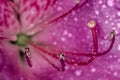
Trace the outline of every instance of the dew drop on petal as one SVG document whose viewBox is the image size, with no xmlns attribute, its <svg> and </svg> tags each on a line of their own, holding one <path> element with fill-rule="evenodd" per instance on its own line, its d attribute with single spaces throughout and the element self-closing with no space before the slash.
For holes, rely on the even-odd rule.
<svg viewBox="0 0 120 80">
<path fill-rule="evenodd" d="M 117 27 L 120 28 L 120 23 L 117 23 Z"/>
<path fill-rule="evenodd" d="M 120 17 L 120 11 L 118 12 L 117 13 L 118 17 Z"/>
<path fill-rule="evenodd" d="M 96 72 L 96 68 L 91 68 L 91 72 Z"/>
<path fill-rule="evenodd" d="M 65 40 L 65 37 L 61 37 L 61 41 L 64 42 L 65 42 L 66 38 Z"/>
<path fill-rule="evenodd" d="M 68 37 L 71 38 L 72 36 L 71 32 L 70 34 L 69 32 Z"/>
<path fill-rule="evenodd" d="M 107 0 L 107 4 L 109 7 L 113 7 L 114 5 L 114 0 Z"/>
<path fill-rule="evenodd" d="M 120 50 L 120 43 L 117 48 L 118 50 L 119 52 Z"/>
<path fill-rule="evenodd" d="M 76 76 L 80 76 L 82 73 L 82 71 L 80 70 L 76 70 L 75 73 Z"/>
</svg>

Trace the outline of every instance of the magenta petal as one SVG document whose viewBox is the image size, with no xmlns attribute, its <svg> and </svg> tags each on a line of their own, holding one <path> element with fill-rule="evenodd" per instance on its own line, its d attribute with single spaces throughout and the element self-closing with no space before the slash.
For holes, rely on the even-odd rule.
<svg viewBox="0 0 120 80">
<path fill-rule="evenodd" d="M 6 50 L 8 50 L 5 54 L 5 58 L 7 58 L 6 64 L 7 65 L 3 66 L 4 62 L 5 61 L 3 56 L 4 50 L 4 49 L 0 48 L 0 62 L 0 72 L 0 80 L 120 80 L 120 67 L 119 69 L 120 63 L 120 28 L 120 17 L 119 4 L 118 2 L 111 5 L 112 4 L 107 4 L 118 0 L 80 0 L 81 2 L 88 1 L 81 7 L 77 7 L 79 8 L 72 11 L 72 12 L 58 20 L 55 19 L 54 23 L 51 24 L 46 26 L 42 26 L 43 27 L 47 27 L 42 30 L 38 34 L 33 37 L 31 42 L 35 43 L 42 48 L 44 48 L 38 51 L 29 44 L 27 47 L 31 47 L 30 48 L 32 55 L 33 56 L 29 59 L 30 58 L 26 57 L 29 66 L 31 66 L 30 59 L 32 62 L 32 66 L 31 68 L 23 64 L 19 58 L 18 52 L 17 51 L 22 48 L 17 45 L 10 44 L 10 43 L 4 40 L 3 41 L 7 44 L 3 44 Z M 19 22 L 14 15 L 13 17 L 11 16 L 15 13 L 8 3 L 6 3 L 10 0 L 1 0 L 2 7 L 1 5 L 0 8 L 0 34 L 3 33 L 6 35 L 12 33 L 16 35 L 15 33 L 19 32 L 22 27 L 22 32 L 25 32 L 25 34 L 28 34 L 27 31 L 29 28 L 33 27 L 34 24 L 39 23 L 37 25 L 39 31 L 41 27 L 41 22 L 42 23 L 49 21 L 48 22 L 52 19 L 58 17 L 62 14 L 70 9 L 75 5 L 74 1 L 80 1 L 78 0 L 24 0 L 14 0 L 16 5 L 17 3 L 19 8 L 17 11 L 21 14 L 21 25 L 19 25 Z M 64 61 L 60 61 L 58 56 L 56 56 L 60 53 L 54 50 L 59 50 L 64 53 L 64 51 L 76 52 L 77 54 L 80 52 L 92 52 L 93 47 L 92 36 L 90 33 L 90 29 L 88 28 L 87 23 L 90 19 L 95 21 L 97 25 L 96 32 L 98 36 L 98 51 L 100 52 L 105 51 L 105 49 L 109 47 L 110 42 L 108 37 L 111 30 L 115 30 L 116 34 L 115 35 L 116 39 L 114 44 L 111 49 L 107 54 L 97 58 L 94 62 L 90 64 L 85 66 L 71 65 L 64 63 Z M 42 54 L 46 57 L 53 63 L 58 66 L 62 66 L 66 68 L 64 72 L 60 72 L 55 69 L 41 56 L 38 54 Z M 70 59 L 68 60 L 74 60 L 78 62 L 81 61 L 87 60 L 89 58 L 83 57 L 75 56 L 71 54 L 67 55 L 64 56 Z M 47 52 L 43 51 L 43 49 L 47 51 L 51 53 L 49 55 Z M 51 57 L 51 54 L 54 54 L 55 58 Z M 26 39 L 23 36 L 22 40 Z M 0 36 L 0 38 L 4 38 L 2 37 Z M 21 40 L 18 41 L 22 42 Z M 15 48 L 20 48 L 18 49 Z"/>
<path fill-rule="evenodd" d="M 2 48 L 3 48 L 0 44 L 0 73 L 3 68 L 5 63 L 5 55 L 4 57 L 5 54 Z"/>
<path fill-rule="evenodd" d="M 19 27 L 19 22 L 17 20 L 15 16 L 15 14 L 12 8 L 12 6 L 10 6 L 9 1 L 10 0 L 0 0 L 0 5 L 3 5 L 1 6 L 0 7 L 0 34 L 3 33 L 7 34 L 5 35 L 17 34 L 15 33 L 19 32 L 20 26 Z"/>
</svg>

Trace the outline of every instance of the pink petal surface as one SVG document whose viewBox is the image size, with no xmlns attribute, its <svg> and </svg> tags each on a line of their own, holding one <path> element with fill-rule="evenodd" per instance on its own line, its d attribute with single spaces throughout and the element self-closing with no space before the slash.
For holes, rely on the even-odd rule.
<svg viewBox="0 0 120 80">
<path fill-rule="evenodd" d="M 12 9 L 12 8 L 8 2 L 6 1 L 8 0 L 2 0 L 4 1 L 0 1 L 1 6 L 0 9 L 0 35 L 1 33 L 5 33 L 5 35 L 8 35 L 15 34 L 19 31 L 20 27 L 18 21 L 17 21 L 13 10 Z"/>
<path fill-rule="evenodd" d="M 0 74 L 0 80 L 119 80 L 120 78 L 119 74 L 120 74 L 120 36 L 120 13 L 119 0 L 98 0 L 100 1 L 92 0 L 88 0 L 88 1 L 84 6 L 80 7 L 72 12 L 73 13 L 70 13 L 66 16 L 48 25 L 42 27 L 41 32 L 33 37 L 32 41 L 39 43 L 41 47 L 50 51 L 51 52 L 55 52 L 50 49 L 59 49 L 65 51 L 77 51 L 77 52 L 81 51 L 90 52 L 93 47 L 92 42 L 92 36 L 90 30 L 87 26 L 87 22 L 90 20 L 95 20 L 97 24 L 97 29 L 99 45 L 99 51 L 101 52 L 105 50 L 109 47 L 110 43 L 109 39 L 108 38 L 111 30 L 115 30 L 116 34 L 116 40 L 114 45 L 111 51 L 107 54 L 96 58 L 91 64 L 84 66 L 66 65 L 66 69 L 64 72 L 60 72 L 55 69 L 41 56 L 39 55 L 42 53 L 46 55 L 52 62 L 58 64 L 56 65 L 60 65 L 58 60 L 54 59 L 42 52 L 36 50 L 36 49 L 29 45 L 32 55 L 32 68 L 30 68 L 22 63 L 20 60 L 19 56 L 18 51 L 19 50 L 17 46 L 12 45 L 6 41 L 4 41 L 0 40 Z M 75 5 L 75 0 L 57 0 L 54 4 L 54 0 L 27 0 L 20 0 L 22 1 L 17 0 L 15 1 L 16 5 L 18 2 L 20 6 L 19 10 L 21 15 L 21 26 L 19 23 L 16 19 L 14 13 L 8 3 L 7 0 L 2 0 L 4 1 L 0 1 L 1 6 L 0 7 L 0 37 L 2 33 L 6 35 L 10 33 L 16 35 L 16 33 L 19 33 L 20 29 L 27 34 L 28 34 L 27 30 L 28 30 L 32 27 L 37 24 L 37 26 L 28 32 L 33 33 L 41 28 L 41 24 L 45 22 L 49 21 L 53 19 L 57 16 L 59 16 L 70 9 Z M 81 0 L 81 3 L 85 1 L 86 0 Z"/>
</svg>

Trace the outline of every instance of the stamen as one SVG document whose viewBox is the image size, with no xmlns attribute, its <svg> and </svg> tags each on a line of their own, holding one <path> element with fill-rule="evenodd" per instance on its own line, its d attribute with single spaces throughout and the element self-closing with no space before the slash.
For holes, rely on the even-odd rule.
<svg viewBox="0 0 120 80">
<path fill-rule="evenodd" d="M 59 56 L 59 59 L 61 63 L 62 67 L 62 69 L 60 70 L 64 71 L 65 69 L 65 57 L 63 53 L 62 52 Z"/>
<path fill-rule="evenodd" d="M 113 29 L 110 34 L 110 40 L 112 40 L 113 39 L 115 35 L 115 31 Z"/>
<path fill-rule="evenodd" d="M 38 29 L 40 25 L 40 28 L 44 28 L 48 26 L 50 24 L 59 20 L 63 18 L 69 14 L 73 11 L 79 8 L 80 7 L 81 7 L 85 4 L 86 4 L 88 0 L 86 0 L 80 5 L 78 4 L 81 2 L 78 3 L 72 8 L 66 12 L 58 16 L 56 16 L 50 20 L 48 21 L 43 22 L 45 23 L 40 24 L 41 22 L 34 25 L 28 30 L 27 29 L 28 34 L 30 32 L 35 32 L 30 35 L 35 35 L 40 32 L 42 31 Z M 38 27 L 38 25 L 39 25 L 39 26 Z"/>
<path fill-rule="evenodd" d="M 66 16 L 72 12 L 73 11 L 77 9 L 79 8 L 77 7 L 82 7 L 84 5 L 79 5 L 80 2 L 78 3 L 72 8 L 66 12 L 61 15 L 56 17 L 49 21 L 48 20 L 48 24 L 53 23 L 53 22 L 65 17 Z M 85 2 L 83 4 L 87 2 L 85 0 Z"/>
<path fill-rule="evenodd" d="M 60 53 L 59 55 L 59 59 L 65 60 L 65 57 L 63 53 Z"/>
<path fill-rule="evenodd" d="M 87 65 L 94 61 L 94 60 L 96 56 L 93 56 L 96 55 L 96 53 L 93 53 L 94 55 L 90 56 L 91 58 L 86 61 L 81 62 L 79 61 L 71 60 L 71 61 L 67 59 L 66 58 L 66 63 L 73 65 L 82 66 Z"/>
<path fill-rule="evenodd" d="M 95 58 L 98 52 L 98 40 L 96 32 L 96 27 L 95 29 L 96 25 L 96 22 L 93 20 L 92 20 L 88 22 L 88 26 L 91 30 L 93 39 L 93 43 L 94 49 L 92 53 L 92 55 L 90 54 L 91 55 L 90 58 L 86 61 L 81 62 L 73 60 L 74 61 L 71 61 L 67 59 L 66 62 L 70 64 L 75 64 L 79 66 L 82 65 L 87 65 L 93 61 L 94 61 Z M 82 52 L 82 54 L 83 54 L 83 53 Z M 81 54 L 80 53 L 80 55 L 81 55 Z"/>
<path fill-rule="evenodd" d="M 49 64 L 50 64 L 56 69 L 59 71 L 64 71 L 65 70 L 64 66 L 65 68 L 64 58 L 62 54 L 59 55 L 59 59 L 62 66 L 62 68 L 60 68 L 53 63 L 45 56 L 41 53 L 42 54 L 38 54 L 40 55 L 46 60 L 47 60 Z M 54 58 L 58 60 L 57 54 L 56 56 L 54 53 L 51 53 L 43 49 L 39 46 L 35 45 L 34 43 L 30 42 L 31 45 L 36 49 L 43 52 L 44 53 L 45 53 Z"/>
<path fill-rule="evenodd" d="M 94 20 L 92 20 L 88 22 L 88 27 L 90 27 L 92 33 L 92 37 L 93 37 L 93 46 L 94 46 L 94 48 L 92 54 L 89 54 L 90 56 L 89 57 L 92 57 L 89 59 L 87 61 L 79 62 L 79 61 L 75 61 L 75 60 L 71 61 L 70 60 L 66 59 L 66 61 L 68 64 L 77 64 L 79 67 L 80 65 L 86 65 L 90 63 L 94 60 L 98 52 L 98 38 L 97 38 L 97 33 L 96 33 L 96 22 Z M 80 54 L 79 53 L 73 53 L 73 52 L 64 52 L 66 54 L 76 55 L 77 54 L 77 57 L 79 55 L 80 56 L 86 55 L 84 53 L 80 53 Z M 58 51 L 58 52 L 60 52 Z M 57 50 L 56 50 L 57 51 Z M 88 54 L 88 53 L 87 54 Z"/>
<path fill-rule="evenodd" d="M 42 54 L 40 54 L 44 59 L 56 69 L 59 71 L 64 71 L 65 70 L 63 65 L 62 68 L 60 68 L 53 63 L 46 57 Z M 61 64 L 62 64 L 62 63 L 61 62 Z"/>
<path fill-rule="evenodd" d="M 96 56 L 99 56 L 107 54 L 109 51 L 110 53 L 110 51 L 112 48 L 114 44 L 115 40 L 115 31 L 113 29 L 110 34 L 110 41 L 111 41 L 110 45 L 106 51 L 101 52 Z"/>
<path fill-rule="evenodd" d="M 94 28 L 96 26 L 96 22 L 93 20 L 92 20 L 88 22 L 88 27 L 90 28 Z"/>
<path fill-rule="evenodd" d="M 94 21 L 90 21 L 88 24 L 89 26 L 87 27 L 90 27 L 92 33 L 93 39 L 93 43 L 94 49 L 91 56 L 90 57 L 87 61 L 80 62 L 78 61 L 74 61 L 76 60 L 70 61 L 67 57 L 65 61 L 64 59 L 64 55 L 62 54 L 60 54 L 59 59 L 60 57 L 60 61 L 63 67 L 62 67 L 64 70 L 65 64 L 64 62 L 67 62 L 69 64 L 77 64 L 78 66 L 83 65 L 87 65 L 93 61 L 94 61 L 95 58 L 97 53 L 98 53 L 98 41 L 96 31 L 95 25 L 96 27 L 95 23 L 96 24 Z M 55 55 L 56 54 L 53 54 L 43 49 L 38 46 L 33 44 L 34 43 L 30 43 L 31 45 L 37 48 L 41 51 L 48 54 L 48 55 L 52 56 L 52 57 L 57 59 Z M 94 27 L 93 28 L 93 26 L 94 26 Z M 65 52 L 65 54 L 66 54 L 66 53 Z"/>
<path fill-rule="evenodd" d="M 96 22 L 94 20 L 90 20 L 88 23 L 88 27 L 91 29 L 93 40 L 94 52 L 96 52 L 97 54 L 98 50 L 98 41 L 96 29 Z"/>
<path fill-rule="evenodd" d="M 110 53 L 110 51 L 112 48 L 114 44 L 115 40 L 115 31 L 113 29 L 110 34 L 110 41 L 111 41 L 110 45 L 107 50 L 106 50 L 102 52 L 98 52 L 98 54 L 96 54 L 97 57 L 100 56 L 107 54 L 109 51 Z M 91 53 L 86 53 L 82 52 L 78 53 L 70 52 L 64 52 L 65 54 L 69 54 L 77 56 L 84 56 L 89 57 L 95 55 Z"/>
<path fill-rule="evenodd" d="M 57 66 L 53 63 L 46 57 L 44 55 L 40 54 L 46 61 L 56 69 L 59 71 L 63 70 Z"/>
<path fill-rule="evenodd" d="M 32 64 L 30 58 L 31 58 L 31 54 L 29 50 L 29 48 L 25 48 L 25 57 L 27 64 L 28 62 L 29 67 L 32 67 Z"/>
</svg>

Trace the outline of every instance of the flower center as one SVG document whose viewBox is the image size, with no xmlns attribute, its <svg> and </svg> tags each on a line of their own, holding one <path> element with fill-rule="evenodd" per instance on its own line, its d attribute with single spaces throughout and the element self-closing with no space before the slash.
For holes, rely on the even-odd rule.
<svg viewBox="0 0 120 80">
<path fill-rule="evenodd" d="M 31 39 L 31 36 L 29 36 L 23 33 L 19 33 L 18 35 L 17 33 L 17 40 L 15 41 L 10 41 L 11 43 L 15 45 L 24 47 L 28 45 L 28 43 Z"/>
</svg>

